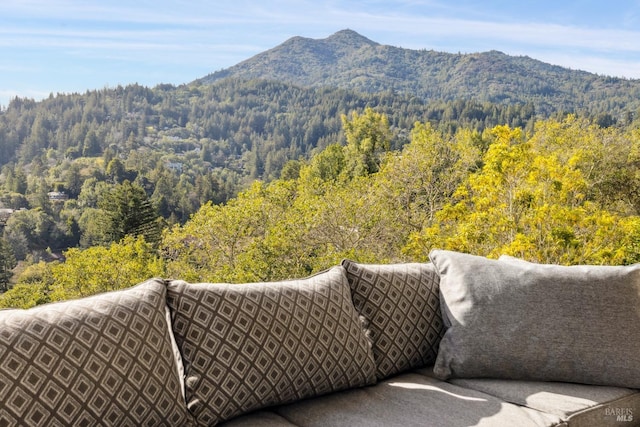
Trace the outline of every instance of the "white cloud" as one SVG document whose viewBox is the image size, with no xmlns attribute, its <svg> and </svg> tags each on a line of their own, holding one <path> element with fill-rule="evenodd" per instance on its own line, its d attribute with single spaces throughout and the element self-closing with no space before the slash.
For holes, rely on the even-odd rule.
<svg viewBox="0 0 640 427">
<path fill-rule="evenodd" d="M 640 78 L 640 59 L 631 61 L 597 56 L 577 54 L 549 53 L 539 52 L 534 59 L 576 70 L 581 70 L 604 75 L 626 78 L 636 79 Z"/>
<path fill-rule="evenodd" d="M 377 42 L 408 48 L 470 53 L 495 49 L 514 55 L 525 55 L 550 63 L 602 74 L 640 78 L 640 32 L 630 25 L 631 30 L 583 27 L 538 21 L 524 22 L 515 20 L 492 9 L 470 5 L 469 1 L 458 3 L 446 3 L 440 0 L 355 0 L 346 4 L 337 0 L 276 0 L 269 2 L 242 0 L 221 3 L 204 0 L 109 0 L 16 0 L 0 2 L 0 54 L 5 60 L 0 65 L 0 103 L 14 95 L 42 97 L 42 91 L 12 91 L 6 88 L 43 86 L 55 90 L 83 85 L 78 90 L 100 87 L 111 79 L 148 84 L 161 80 L 178 84 L 234 64 L 272 47 L 295 35 L 317 38 L 326 37 L 338 30 L 350 28 Z M 48 65 L 55 62 L 59 67 L 53 73 Z"/>
<path fill-rule="evenodd" d="M 397 34 L 399 38 L 410 36 L 449 38 L 457 41 L 462 40 L 482 40 L 507 42 L 558 48 L 582 48 L 594 50 L 628 52 L 640 53 L 640 45 L 636 41 L 640 39 L 640 31 L 597 29 L 582 28 L 555 24 L 533 23 L 509 23 L 486 21 L 445 18 L 418 17 L 403 15 L 382 15 L 363 13 L 358 13 L 342 17 L 344 21 L 359 22 L 361 27 L 374 31 L 379 31 L 382 27 L 385 33 Z M 419 46 L 420 42 L 414 39 L 412 44 Z"/>
</svg>

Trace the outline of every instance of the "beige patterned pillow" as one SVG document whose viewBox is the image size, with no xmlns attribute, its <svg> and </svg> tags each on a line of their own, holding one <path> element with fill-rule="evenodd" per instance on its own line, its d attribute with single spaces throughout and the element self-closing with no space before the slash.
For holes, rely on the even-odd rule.
<svg viewBox="0 0 640 427">
<path fill-rule="evenodd" d="M 142 425 L 187 425 L 192 421 L 186 409 L 168 323 L 165 284 L 157 280 L 151 280 L 128 289 L 65 302 L 49 304 L 27 310 L 0 310 L 0 426 Z"/>
<path fill-rule="evenodd" d="M 334 391 L 375 383 L 375 366 L 369 343 L 352 303 L 346 276 L 343 267 L 335 267 L 330 270 L 306 279 L 279 282 L 236 285 L 222 284 L 190 284 L 183 281 L 171 281 L 168 285 L 168 302 L 172 313 L 174 333 L 185 362 L 187 404 L 201 425 L 212 425 L 250 411 L 268 406 L 290 402 Z"/>
<path fill-rule="evenodd" d="M 410 369 L 430 365 L 435 361 L 440 340 L 444 333 L 444 329 L 439 306 L 439 278 L 432 264 L 413 263 L 380 265 L 361 264 L 345 259 L 342 264 L 346 269 L 354 304 L 359 313 L 367 319 L 373 345 L 373 352 L 377 367 L 377 376 L 379 380 Z"/>
</svg>

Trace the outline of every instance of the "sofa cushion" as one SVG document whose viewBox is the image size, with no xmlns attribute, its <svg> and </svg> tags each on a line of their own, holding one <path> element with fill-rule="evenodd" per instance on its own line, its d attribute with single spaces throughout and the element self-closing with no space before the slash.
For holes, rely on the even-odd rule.
<svg viewBox="0 0 640 427">
<path fill-rule="evenodd" d="M 491 260 L 482 257 L 435 249 L 430 256 L 439 273 L 443 316 L 450 326 L 442 339 L 433 372 L 440 378 L 488 377 L 499 378 L 570 382 L 640 388 L 640 266 L 577 266 L 569 267 Z"/>
<path fill-rule="evenodd" d="M 172 312 L 175 337 L 184 359 L 186 380 L 186 397 L 189 408 L 201 424 L 212 425 L 252 410 L 375 382 L 375 365 L 369 342 L 352 302 L 344 267 L 335 267 L 325 272 L 306 279 L 279 282 L 236 285 L 224 284 L 190 284 L 183 281 L 169 281 L 168 286 L 168 303 Z"/>
<path fill-rule="evenodd" d="M 275 408 L 274 409 L 270 409 L 255 411 L 232 419 L 221 424 L 220 427 L 297 427 L 297 425 L 290 422 L 285 418 L 274 412 Z"/>
<path fill-rule="evenodd" d="M 569 426 L 594 427 L 629 425 L 637 425 L 640 412 L 640 392 L 632 389 L 568 383 L 487 379 L 453 379 L 449 381 L 456 385 L 488 394 L 508 402 L 558 416 Z"/>
<path fill-rule="evenodd" d="M 0 310 L 0 425 L 48 426 L 62 425 L 187 425 L 191 419 L 186 409 L 176 360 L 172 347 L 166 304 L 166 289 L 163 281 L 151 280 L 128 289 L 70 301 L 49 304 L 26 310 Z"/>
<path fill-rule="evenodd" d="M 636 390 L 621 388 L 566 383 L 485 379 L 452 379 L 445 383 L 434 378 L 429 368 L 401 375 L 368 388 L 341 392 L 335 395 L 251 413 L 224 423 L 224 427 L 281 427 L 334 425 L 339 426 L 413 425 L 420 426 L 495 425 L 499 426 L 516 425 L 535 425 L 581 427 L 633 426 L 638 424 L 637 416 L 640 411 L 640 393 Z M 424 393 L 433 392 L 433 398 L 426 399 Z M 401 396 L 409 390 L 416 390 L 412 395 Z"/>
<path fill-rule="evenodd" d="M 509 403 L 488 394 L 465 388 L 414 372 L 400 374 L 369 387 L 344 391 L 275 408 L 274 411 L 289 422 L 302 427 L 323 427 L 327 426 L 366 427 L 411 426 L 419 427 L 472 426 L 496 427 L 513 426 L 523 427 L 534 426 L 555 426 L 561 422 L 559 417 Z"/>
<path fill-rule="evenodd" d="M 434 364 L 439 342 L 444 331 L 439 305 L 439 278 L 433 265 L 414 263 L 381 265 L 361 264 L 345 259 L 342 263 L 346 270 L 354 304 L 359 313 L 367 319 L 372 341 L 378 379 L 382 379 L 410 369 Z"/>
</svg>

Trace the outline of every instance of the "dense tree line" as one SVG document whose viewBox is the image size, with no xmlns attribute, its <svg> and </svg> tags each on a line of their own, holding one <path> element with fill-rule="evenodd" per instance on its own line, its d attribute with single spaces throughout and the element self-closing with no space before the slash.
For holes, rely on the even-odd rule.
<svg viewBox="0 0 640 427">
<path fill-rule="evenodd" d="M 274 82 L 229 80 L 210 86 L 180 86 L 162 85 L 151 89 L 137 85 L 92 91 L 82 94 L 52 96 L 41 102 L 17 98 L 0 115 L 0 209 L 15 209 L 10 219 L 0 223 L 17 260 L 51 259 L 51 254 L 72 247 L 85 247 L 117 241 L 126 233 L 116 229 L 126 207 L 117 195 L 126 186 L 140 206 L 145 206 L 148 241 L 158 241 L 159 230 L 167 224 L 183 223 L 203 205 L 224 203 L 256 179 L 271 181 L 280 177 L 282 169 L 290 160 L 304 161 L 331 144 L 346 144 L 341 115 L 373 107 L 386 116 L 389 128 L 389 148 L 398 149 L 408 142 L 408 130 L 414 121 L 427 121 L 448 134 L 462 127 L 480 130 L 502 122 L 532 130 L 536 115 L 531 105 L 505 106 L 467 101 L 428 104 L 389 92 L 373 95 L 334 89 L 306 89 Z M 121 216 L 114 221 L 114 209 L 119 209 Z M 51 197 L 53 191 L 63 197 Z"/>
<path fill-rule="evenodd" d="M 181 86 L 161 85 L 151 89 L 137 85 L 92 91 L 82 94 L 52 96 L 41 102 L 16 97 L 0 115 L 0 166 L 9 163 L 26 165 L 35 162 L 47 170 L 51 162 L 82 157 L 103 157 L 107 163 L 116 157 L 134 166 L 143 166 L 128 157 L 136 152 L 149 153 L 171 160 L 178 160 L 195 150 L 205 166 L 228 168 L 266 178 L 277 177 L 282 164 L 288 160 L 307 156 L 317 147 L 321 148 L 340 139 L 341 131 L 340 115 L 367 107 L 374 107 L 388 115 L 392 127 L 407 129 L 417 120 L 426 120 L 443 127 L 461 126 L 482 129 L 504 123 L 515 126 L 530 126 L 536 115 L 532 104 L 499 105 L 468 100 L 426 103 L 418 98 L 387 92 L 369 94 L 329 88 L 306 89 L 287 84 L 260 80 L 247 81 L 227 80 L 214 85 L 202 86 Z"/>
<path fill-rule="evenodd" d="M 183 275 L 192 280 L 262 280 L 302 275 L 334 263 L 343 255 L 371 261 L 424 260 L 429 247 L 437 246 L 493 255 L 506 252 L 545 262 L 625 263 L 638 261 L 637 215 L 640 210 L 638 129 L 639 82 L 553 67 L 525 57 L 514 58 L 497 52 L 463 55 L 411 50 L 379 45 L 349 30 L 323 40 L 293 39 L 240 65 L 187 85 L 129 86 L 50 96 L 41 102 L 17 97 L 0 110 L 0 292 L 17 283 L 6 298 L 23 290 L 30 304 L 122 286 L 108 273 L 97 271 L 88 276 L 79 269 L 88 258 L 128 256 L 155 274 Z M 67 277 L 85 277 L 91 289 L 66 293 Z M 268 76 L 271 69 L 277 81 L 236 77 Z"/>
<path fill-rule="evenodd" d="M 640 262 L 640 177 L 639 173 L 640 133 L 637 129 L 605 128 L 577 116 L 537 121 L 533 133 L 502 124 L 482 131 L 460 128 L 454 134 L 437 129 L 428 122 L 415 122 L 403 147 L 393 148 L 390 120 L 386 115 L 369 108 L 341 117 L 346 144 L 332 143 L 308 159 L 290 161 L 284 166 L 281 178 L 269 181 L 256 180 L 236 197 L 222 204 L 206 203 L 188 220 L 166 228 L 157 243 L 150 242 L 133 226 L 124 239 L 105 245 L 66 251 L 66 262 L 33 263 L 18 276 L 16 285 L 0 297 L 0 306 L 27 306 L 128 286 L 153 275 L 196 281 L 246 282 L 299 277 L 338 263 L 344 256 L 364 262 L 427 261 L 429 251 L 436 247 L 495 257 L 505 253 L 538 262 L 566 264 L 626 264 Z"/>
</svg>

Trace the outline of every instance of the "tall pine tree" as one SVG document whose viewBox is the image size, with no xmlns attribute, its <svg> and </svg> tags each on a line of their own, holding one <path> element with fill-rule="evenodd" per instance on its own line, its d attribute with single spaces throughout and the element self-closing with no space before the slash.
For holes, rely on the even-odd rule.
<svg viewBox="0 0 640 427">
<path fill-rule="evenodd" d="M 122 183 L 115 186 L 99 200 L 98 207 L 107 213 L 103 230 L 107 241 L 118 242 L 126 236 L 143 236 L 147 242 L 154 243 L 158 242 L 160 237 L 160 229 L 157 221 L 158 215 L 143 188 L 126 180 Z"/>
<path fill-rule="evenodd" d="M 13 275 L 13 269 L 16 265 L 16 260 L 10 245 L 2 238 L 0 238 L 0 292 L 4 292 L 8 290 L 8 286 L 11 279 Z"/>
</svg>

